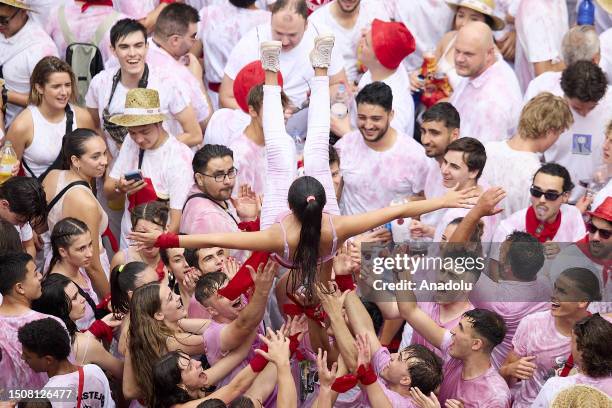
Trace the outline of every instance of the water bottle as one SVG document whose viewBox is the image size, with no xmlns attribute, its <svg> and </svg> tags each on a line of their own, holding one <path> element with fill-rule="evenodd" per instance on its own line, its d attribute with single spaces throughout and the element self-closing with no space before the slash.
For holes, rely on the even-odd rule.
<svg viewBox="0 0 612 408">
<path fill-rule="evenodd" d="M 4 183 L 7 180 L 12 176 L 12 172 L 13 168 L 18 161 L 17 156 L 14 150 L 10 141 L 7 141 L 4 145 L 1 151 L 0 166 L 0 184 Z"/>
<path fill-rule="evenodd" d="M 391 231 L 394 243 L 396 244 L 410 242 L 411 238 L 410 226 L 412 222 L 412 218 L 399 218 L 391 221 Z M 407 201 L 405 198 L 398 196 L 391 201 L 390 206 L 396 206 L 405 204 Z"/>
<path fill-rule="evenodd" d="M 348 113 L 348 94 L 346 88 L 344 84 L 340 84 L 336 93 L 333 99 L 333 102 L 331 106 L 331 113 L 335 116 L 340 119 L 344 118 Z"/>
<path fill-rule="evenodd" d="M 592 0 L 582 0 L 579 6 L 577 16 L 577 25 L 594 25 L 594 19 L 595 7 Z"/>
</svg>

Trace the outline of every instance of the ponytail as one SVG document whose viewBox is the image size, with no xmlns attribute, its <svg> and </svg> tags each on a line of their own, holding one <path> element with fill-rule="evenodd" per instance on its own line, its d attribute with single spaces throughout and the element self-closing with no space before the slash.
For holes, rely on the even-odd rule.
<svg viewBox="0 0 612 408">
<path fill-rule="evenodd" d="M 306 298 L 311 299 L 314 295 L 314 288 L 317 278 L 323 209 L 326 203 L 326 198 L 324 189 L 320 182 L 311 176 L 304 176 L 294 181 L 289 190 L 288 197 L 289 205 L 294 214 L 301 223 L 300 239 L 293 258 L 293 266 L 290 276 L 291 291 L 295 291 L 300 285 L 304 286 Z"/>
<path fill-rule="evenodd" d="M 116 266 L 110 273 L 111 305 L 112 311 L 117 320 L 121 315 L 125 315 L 129 312 L 130 304 L 130 299 L 127 292 L 135 290 L 136 286 L 136 282 L 139 274 L 147 268 L 146 264 L 142 262 L 129 262 L 129 263 Z"/>
<path fill-rule="evenodd" d="M 71 160 L 72 156 L 81 157 L 86 153 L 85 144 L 91 137 L 100 137 L 94 130 L 83 128 L 79 128 L 65 134 L 62 140 L 62 146 L 59 154 L 51 165 L 39 178 L 41 181 L 51 170 L 69 170 L 71 166 Z"/>
</svg>

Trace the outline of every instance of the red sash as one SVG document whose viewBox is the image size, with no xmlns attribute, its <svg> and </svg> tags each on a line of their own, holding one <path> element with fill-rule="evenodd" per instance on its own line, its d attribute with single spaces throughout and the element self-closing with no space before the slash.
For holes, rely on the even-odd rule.
<svg viewBox="0 0 612 408">
<path fill-rule="evenodd" d="M 83 13 L 91 6 L 108 6 L 113 7 L 113 3 L 112 0 L 85 0 L 85 2 L 82 6 L 81 9 L 81 13 Z"/>
<path fill-rule="evenodd" d="M 541 222 L 536 216 L 535 211 L 531 205 L 526 212 L 526 232 L 538 239 L 538 241 L 542 243 L 553 240 L 559 229 L 561 222 L 561 211 L 559 211 L 557 216 L 552 223 Z"/>
<path fill-rule="evenodd" d="M 590 251 L 589 244 L 589 235 L 587 234 L 584 238 L 577 242 L 576 241 L 576 245 L 585 256 L 595 263 L 602 266 L 602 276 L 604 288 L 606 286 L 608 279 L 612 270 L 612 260 L 604 260 L 593 257 Z"/>
</svg>

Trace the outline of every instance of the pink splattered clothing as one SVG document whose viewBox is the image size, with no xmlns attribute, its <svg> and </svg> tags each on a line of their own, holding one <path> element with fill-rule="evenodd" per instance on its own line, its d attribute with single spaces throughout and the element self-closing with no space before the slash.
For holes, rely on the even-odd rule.
<svg viewBox="0 0 612 408">
<path fill-rule="evenodd" d="M 115 9 L 122 13 L 127 15 L 134 19 L 139 20 L 144 18 L 160 4 L 159 0 L 113 0 L 113 4 Z"/>
<path fill-rule="evenodd" d="M 204 137 L 205 144 L 218 144 L 230 147 L 234 140 L 242 136 L 245 129 L 249 124 L 251 120 L 250 116 L 240 109 L 222 108 L 214 111 L 207 125 Z"/>
<path fill-rule="evenodd" d="M 408 197 L 423 191 L 428 167 L 428 160 L 424 152 L 424 148 L 409 136 L 397 133 L 397 138 L 394 144 L 390 149 L 381 152 L 374 150 L 367 146 L 359 130 L 356 130 L 342 137 L 335 145 L 341 160 L 341 169 L 344 181 L 344 188 L 340 204 L 343 214 L 349 215 L 361 213 L 387 207 L 396 196 Z"/>
<path fill-rule="evenodd" d="M 512 136 L 517 125 L 522 105 L 522 94 L 516 77 L 511 67 L 504 61 L 502 57 L 498 56 L 498 60 L 484 72 L 476 78 L 463 78 L 454 91 L 450 101 L 459 112 L 461 119 L 461 135 L 473 137 L 484 143 L 491 141 L 507 139 Z"/>
<path fill-rule="evenodd" d="M 535 62 L 551 61 L 556 63 L 561 61 L 561 43 L 564 35 L 568 30 L 568 13 L 566 1 L 562 0 L 522 0 L 519 5 L 515 16 L 516 40 L 516 49 L 515 68 L 522 90 L 526 89 L 529 83 L 535 76 L 534 66 Z"/>
<path fill-rule="evenodd" d="M 502 343 L 494 348 L 492 354 L 492 364 L 497 370 L 502 365 L 509 351 L 512 347 L 512 342 L 518 326 L 524 317 L 540 311 L 546 311 L 550 309 L 551 288 L 545 278 L 531 282 L 505 281 L 493 282 L 484 272 L 470 293 L 469 298 L 473 305 L 478 308 L 488 309 L 495 312 L 501 316 L 506 324 L 506 334 Z"/>
<path fill-rule="evenodd" d="M 428 163 L 427 175 L 426 175 L 424 187 L 424 193 L 426 200 L 444 195 L 447 191 L 446 187 L 444 187 L 441 172 L 440 164 L 434 158 L 429 158 Z M 421 217 L 421 221 L 426 224 L 434 226 L 438 225 L 444 213 L 444 209 L 440 209 L 423 215 Z"/>
<path fill-rule="evenodd" d="M 178 61 L 165 50 L 159 47 L 152 38 L 149 42 L 149 49 L 147 55 L 147 63 L 153 66 L 163 67 L 171 71 L 176 79 L 184 84 L 190 92 L 189 96 L 193 107 L 196 112 L 198 123 L 204 120 L 210 115 L 210 108 L 207 100 L 199 81 L 188 69 L 185 65 Z"/>
<path fill-rule="evenodd" d="M 261 146 L 257 144 L 243 133 L 232 142 L 228 147 L 233 151 L 234 165 L 238 170 L 233 196 L 236 196 L 241 185 L 246 184 L 250 185 L 253 191 L 258 194 L 263 194 L 264 190 L 266 169 L 267 165 L 266 158 L 265 146 Z"/>
<path fill-rule="evenodd" d="M 441 347 L 443 354 L 444 363 L 443 367 L 444 379 L 440 389 L 439 400 L 442 406 L 447 399 L 456 399 L 462 401 L 465 408 L 510 408 L 511 396 L 510 391 L 505 381 L 500 375 L 496 369 L 492 366 L 483 374 L 475 378 L 466 380 L 462 378 L 463 362 L 450 356 L 448 352 L 452 341 L 452 336 L 449 330 L 445 334 Z"/>
<path fill-rule="evenodd" d="M 30 310 L 24 314 L 17 316 L 0 316 L 0 348 L 2 352 L 2 359 L 0 359 L 0 389 L 30 388 L 35 389 L 41 389 L 48 380 L 47 373 L 35 373 L 22 358 L 22 347 L 17 335 L 19 328 L 32 321 L 50 317 L 58 321 L 65 327 L 63 323 L 56 317 Z"/>
<path fill-rule="evenodd" d="M 93 39 L 96 32 L 110 14 L 114 15 L 112 23 L 108 25 L 108 29 L 99 44 L 95 44 L 100 51 L 105 65 L 108 60 L 114 57 L 110 48 L 110 30 L 116 21 L 127 18 L 125 14 L 117 13 L 112 7 L 104 6 L 90 6 L 85 12 L 81 12 L 81 3 L 77 4 L 65 4 L 64 11 L 65 18 L 68 24 L 69 31 L 73 36 L 76 42 L 89 42 Z M 59 18 L 60 14 L 60 8 L 56 8 L 47 22 L 45 29 L 55 43 L 59 52 L 60 58 L 64 59 L 68 44 L 61 27 Z"/>
<path fill-rule="evenodd" d="M 255 9 L 239 8 L 226 1 L 225 3 L 212 5 L 202 8 L 200 12 L 200 20 L 198 32 L 198 38 L 202 41 L 204 54 L 204 66 L 206 83 L 219 83 L 223 80 L 225 66 L 228 60 L 229 55 L 234 47 L 246 33 L 256 26 L 270 22 L 271 13 L 265 10 Z"/>
<path fill-rule="evenodd" d="M 188 317 L 196 319 L 210 319 L 211 317 L 204 307 L 195 299 L 195 296 L 191 296 L 188 306 Z"/>
<path fill-rule="evenodd" d="M 541 389 L 537 397 L 531 406 L 533 408 L 549 408 L 557 395 L 563 390 L 575 385 L 587 385 L 598 389 L 606 394 L 610 397 L 612 397 L 612 377 L 596 378 L 592 378 L 580 373 L 566 377 L 553 377 L 548 380 Z"/>
<path fill-rule="evenodd" d="M 555 326 L 554 319 L 550 311 L 542 311 L 523 318 L 518 327 L 512 342 L 516 354 L 521 357 L 530 356 L 536 356 L 536 360 L 531 361 L 537 365 L 534 375 L 531 379 L 520 381 L 514 391 L 514 402 L 513 407 L 517 408 L 530 407 L 544 384 L 548 379 L 559 375 L 571 352 L 570 337 L 564 336 L 558 332 Z"/>
<path fill-rule="evenodd" d="M 440 318 L 440 311 L 441 307 L 439 303 L 433 302 L 419 302 L 418 304 L 420 309 L 425 313 L 441 327 L 450 330 L 456 327 L 462 316 L 459 316 L 446 322 L 442 322 Z M 417 331 L 413 331 L 412 338 L 410 344 L 419 344 L 426 347 L 440 357 L 443 357 L 442 352 L 429 342 Z M 471 304 L 468 310 L 472 310 L 474 308 Z"/>
</svg>

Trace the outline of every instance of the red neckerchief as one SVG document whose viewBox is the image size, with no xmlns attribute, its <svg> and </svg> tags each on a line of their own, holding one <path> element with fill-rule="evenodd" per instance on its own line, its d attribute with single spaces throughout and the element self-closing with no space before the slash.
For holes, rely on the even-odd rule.
<svg viewBox="0 0 612 408">
<path fill-rule="evenodd" d="M 533 206 L 530 206 L 527 211 L 526 216 L 526 231 L 531 235 L 538 239 L 542 243 L 549 241 L 552 241 L 559 229 L 561 222 L 561 211 L 559 211 L 555 220 L 551 223 L 542 222 L 537 219 Z"/>
<path fill-rule="evenodd" d="M 584 238 L 577 242 L 576 241 L 576 245 L 584 255 L 588 257 L 591 261 L 597 264 L 602 266 L 602 276 L 604 288 L 606 286 L 608 279 L 612 270 L 612 260 L 604 260 L 593 257 L 590 251 L 589 244 L 589 235 L 587 234 Z"/>
<path fill-rule="evenodd" d="M 164 279 L 165 275 L 165 266 L 162 260 L 160 259 L 157 265 L 155 270 L 157 274 L 158 278 L 159 283 L 160 282 Z"/>
<path fill-rule="evenodd" d="M 111 0 L 85 0 L 85 2 L 82 6 L 81 9 L 81 13 L 83 13 L 91 6 L 108 6 L 113 7 L 113 1 Z"/>
</svg>

